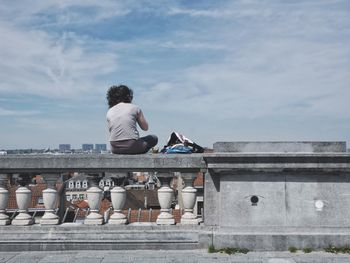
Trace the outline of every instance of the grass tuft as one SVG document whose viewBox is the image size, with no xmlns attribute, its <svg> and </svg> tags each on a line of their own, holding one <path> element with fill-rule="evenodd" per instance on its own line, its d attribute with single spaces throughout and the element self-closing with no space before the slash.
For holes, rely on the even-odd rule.
<svg viewBox="0 0 350 263">
<path fill-rule="evenodd" d="M 212 245 L 211 244 L 208 248 L 208 253 L 216 253 L 217 252 L 214 246 Z"/>
<path fill-rule="evenodd" d="M 303 251 L 305 253 L 311 253 L 312 251 L 312 249 L 310 248 L 304 248 Z"/>
<path fill-rule="evenodd" d="M 294 253 L 295 253 L 299 250 L 295 247 L 290 247 L 288 248 L 289 252 Z"/>
<path fill-rule="evenodd" d="M 323 249 L 326 251 L 324 252 L 339 254 L 337 253 L 350 254 L 350 246 L 338 247 L 333 246 L 329 246 L 330 247 Z"/>
<path fill-rule="evenodd" d="M 214 249 L 216 248 L 212 245 L 211 244 L 208 248 L 208 253 L 224 253 L 229 255 L 239 253 L 246 254 L 250 251 L 248 249 L 242 248 L 230 248 L 228 247 L 220 249 Z"/>
</svg>

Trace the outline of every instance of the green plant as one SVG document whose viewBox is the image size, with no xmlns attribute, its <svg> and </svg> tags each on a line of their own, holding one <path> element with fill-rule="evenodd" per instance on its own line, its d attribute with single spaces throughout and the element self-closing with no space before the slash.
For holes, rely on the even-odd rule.
<svg viewBox="0 0 350 263">
<path fill-rule="evenodd" d="M 215 245 L 210 245 L 208 248 L 208 253 L 213 253 L 217 252 L 217 251 L 214 246 Z"/>
<path fill-rule="evenodd" d="M 310 248 L 304 248 L 303 251 L 305 253 L 311 253 L 312 251 L 312 249 Z"/>
<path fill-rule="evenodd" d="M 298 249 L 295 247 L 290 247 L 288 248 L 289 252 L 294 253 L 296 253 Z"/>
<path fill-rule="evenodd" d="M 333 246 L 329 246 L 329 247 L 324 249 L 325 251 L 326 252 L 331 253 L 335 253 L 335 254 L 339 253 L 350 254 L 350 246 L 338 247 Z"/>
<path fill-rule="evenodd" d="M 239 253 L 246 254 L 250 251 L 248 249 L 242 248 L 230 248 L 228 247 L 220 249 L 214 249 L 216 248 L 212 245 L 211 244 L 208 248 L 208 253 L 225 253 L 229 255 Z"/>
</svg>

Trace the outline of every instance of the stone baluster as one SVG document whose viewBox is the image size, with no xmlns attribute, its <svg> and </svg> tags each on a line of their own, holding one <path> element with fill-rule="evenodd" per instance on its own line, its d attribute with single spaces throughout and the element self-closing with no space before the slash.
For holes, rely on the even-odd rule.
<svg viewBox="0 0 350 263">
<path fill-rule="evenodd" d="M 8 198 L 9 194 L 7 188 L 6 190 L 7 182 L 7 175 L 5 174 L 0 174 L 0 225 L 6 225 L 10 224 L 10 220 L 8 215 L 5 214 L 8 202 Z"/>
<path fill-rule="evenodd" d="M 26 187 L 25 185 L 29 184 L 31 180 L 31 176 L 29 175 L 20 175 L 18 179 L 19 184 L 20 182 L 20 186 L 16 191 L 16 197 L 17 205 L 19 210 L 19 214 L 12 220 L 12 225 L 20 225 L 22 226 L 27 225 L 31 225 L 35 222 L 32 219 L 32 218 L 28 212 L 28 207 L 31 202 L 32 195 L 31 190 Z"/>
<path fill-rule="evenodd" d="M 96 174 L 94 175 L 88 175 L 88 179 L 89 178 L 91 183 L 91 187 L 87 190 L 87 195 L 88 203 L 90 208 L 90 212 L 89 214 L 84 221 L 84 224 L 93 225 L 100 225 L 104 223 L 104 221 L 103 217 L 99 212 L 100 207 L 103 196 L 103 191 L 98 187 L 98 183 L 101 178 L 101 177 Z"/>
<path fill-rule="evenodd" d="M 122 212 L 122 210 L 125 204 L 126 200 L 126 191 L 121 185 L 127 175 L 127 173 L 119 173 L 114 175 L 112 176 L 114 177 L 111 176 L 115 184 L 114 188 L 110 191 L 111 195 L 111 201 L 113 206 L 114 212 L 110 218 L 108 222 L 110 224 L 126 224 L 127 222 L 127 218 Z"/>
<path fill-rule="evenodd" d="M 185 185 L 185 188 L 181 191 L 184 208 L 184 213 L 181 218 L 181 224 L 199 224 L 199 220 L 197 216 L 193 213 L 196 200 L 196 196 L 197 190 L 193 187 L 193 183 L 196 176 L 196 173 L 181 173 L 181 176 L 184 181 Z"/>
<path fill-rule="evenodd" d="M 170 188 L 169 184 L 172 177 L 171 173 L 158 173 L 157 176 L 158 178 L 161 182 L 161 187 L 158 191 L 158 198 L 161 209 L 161 212 L 158 217 L 156 223 L 159 225 L 171 225 L 175 224 L 175 220 L 173 216 L 170 212 L 171 204 L 172 201 L 174 196 L 174 192 L 172 188 Z"/>
<path fill-rule="evenodd" d="M 43 216 L 40 221 L 41 226 L 42 225 L 55 225 L 59 224 L 59 218 L 54 212 L 57 204 L 57 200 L 58 196 L 56 188 L 56 184 L 55 184 L 60 175 L 58 174 L 42 174 L 42 176 L 47 185 L 47 187 L 43 192 L 43 199 L 45 208 L 45 212 Z"/>
</svg>

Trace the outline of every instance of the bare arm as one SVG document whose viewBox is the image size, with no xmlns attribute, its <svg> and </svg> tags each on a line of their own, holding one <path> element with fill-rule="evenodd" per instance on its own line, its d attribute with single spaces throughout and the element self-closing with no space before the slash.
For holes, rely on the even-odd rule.
<svg viewBox="0 0 350 263">
<path fill-rule="evenodd" d="M 148 123 L 145 118 L 141 110 L 139 114 L 137 117 L 137 121 L 139 125 L 142 130 L 147 131 L 148 129 Z"/>
</svg>

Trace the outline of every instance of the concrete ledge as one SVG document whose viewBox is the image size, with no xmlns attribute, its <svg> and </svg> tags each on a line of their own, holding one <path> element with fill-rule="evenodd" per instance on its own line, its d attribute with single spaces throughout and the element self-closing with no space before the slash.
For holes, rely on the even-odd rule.
<svg viewBox="0 0 350 263">
<path fill-rule="evenodd" d="M 197 172 L 206 167 L 201 154 L 154 154 L 132 155 L 120 155 L 108 154 L 100 155 L 88 154 L 56 155 L 39 155 L 10 155 L 0 156 L 0 173 L 18 173 L 25 172 L 48 173 L 55 173 L 75 171 L 78 172 L 103 172 L 138 171 L 193 172 Z"/>
<path fill-rule="evenodd" d="M 320 152 L 346 152 L 346 142 L 319 142 L 311 141 L 279 142 L 274 142 L 216 142 L 214 145 L 214 152 L 256 152 L 254 153 L 263 152 L 309 152 L 313 153 Z"/>
<path fill-rule="evenodd" d="M 206 163 L 208 169 L 216 170 L 215 174 L 225 171 L 225 172 L 240 171 L 260 171 L 264 172 L 271 171 L 321 171 L 325 173 L 329 172 L 342 171 L 350 172 L 350 153 L 215 153 L 213 154 L 208 154 L 203 157 Z"/>
</svg>

